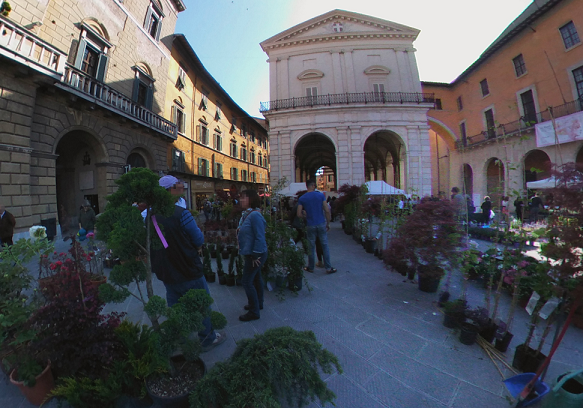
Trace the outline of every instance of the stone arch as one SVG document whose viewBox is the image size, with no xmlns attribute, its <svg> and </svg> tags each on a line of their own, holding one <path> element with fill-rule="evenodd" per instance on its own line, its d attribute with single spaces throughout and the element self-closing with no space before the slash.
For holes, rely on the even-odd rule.
<svg viewBox="0 0 583 408">
<path fill-rule="evenodd" d="M 473 170 L 470 164 L 464 163 L 461 170 L 462 172 L 462 192 L 465 194 L 470 195 L 470 198 L 473 194 Z"/>
<path fill-rule="evenodd" d="M 526 153 L 523 158 L 524 178 L 523 176 L 524 183 L 523 188 L 526 188 L 526 182 L 541 180 L 551 177 L 551 173 L 552 161 L 546 152 L 538 149 L 533 149 Z"/>
<path fill-rule="evenodd" d="M 495 206 L 499 203 L 502 196 L 505 195 L 505 170 L 504 165 L 500 159 L 494 157 L 487 160 L 484 166 L 484 170 L 486 177 L 486 195 L 490 196 L 491 200 Z"/>
<path fill-rule="evenodd" d="M 294 145 L 295 169 L 295 182 L 303 182 L 310 178 L 316 178 L 316 173 L 320 168 L 325 166 L 330 168 L 334 173 L 336 179 L 338 179 L 336 157 L 337 147 L 334 139 L 321 132 L 310 132 L 299 137 Z"/>
<path fill-rule="evenodd" d="M 437 196 L 441 193 L 448 193 L 450 190 L 450 183 L 451 177 L 450 173 L 452 152 L 456 149 L 457 138 L 455 134 L 450 128 L 440 121 L 436 120 L 432 118 L 428 118 L 428 122 L 430 127 L 429 132 L 430 155 L 432 178 L 432 194 Z"/>
<path fill-rule="evenodd" d="M 108 41 L 110 41 L 110 37 L 108 31 L 105 26 L 105 25 L 100 22 L 99 21 L 99 20 L 93 17 L 89 17 L 84 19 L 83 18 L 82 24 L 83 23 L 92 29 L 99 35 L 103 38 Z"/>
<path fill-rule="evenodd" d="M 100 162 L 109 162 L 110 160 L 108 151 L 106 146 L 101 136 L 97 134 L 94 130 L 88 127 L 81 125 L 73 125 L 75 126 L 70 126 L 65 129 L 61 131 L 55 139 L 52 149 L 52 154 L 58 154 L 57 151 L 58 147 L 62 140 L 66 135 L 72 134 L 77 132 L 89 134 L 91 137 L 87 138 L 87 141 L 95 151 Z"/>
<path fill-rule="evenodd" d="M 149 77 L 154 78 L 153 72 L 151 68 L 148 63 L 141 61 L 137 62 L 134 66 L 141 70 L 149 76 Z"/>
<path fill-rule="evenodd" d="M 393 131 L 384 129 L 380 129 L 374 131 L 364 139 L 363 149 L 364 155 L 364 165 L 365 181 L 376 180 L 382 180 L 393 186 L 400 188 L 404 185 L 404 172 L 403 164 L 406 151 L 406 145 L 400 135 Z"/>
<path fill-rule="evenodd" d="M 132 165 L 132 168 L 137 167 L 144 167 L 149 169 L 154 170 L 156 161 L 155 161 L 154 157 L 147 147 L 140 145 L 136 145 L 132 149 L 127 156 L 126 160 L 126 164 Z M 141 163 L 139 158 L 141 158 Z"/>
</svg>

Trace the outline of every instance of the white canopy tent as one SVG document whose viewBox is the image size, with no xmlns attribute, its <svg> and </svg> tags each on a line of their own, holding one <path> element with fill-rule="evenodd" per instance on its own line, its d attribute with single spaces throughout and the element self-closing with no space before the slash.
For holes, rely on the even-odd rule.
<svg viewBox="0 0 583 408">
<path fill-rule="evenodd" d="M 381 180 L 382 181 L 370 181 L 365 183 L 368 189 L 368 195 L 406 195 L 405 191 L 392 186 Z"/>
<path fill-rule="evenodd" d="M 279 190 L 279 194 L 290 197 L 296 196 L 297 192 L 307 190 L 306 183 L 290 183 L 290 185 L 284 188 L 280 191 Z"/>
<path fill-rule="evenodd" d="M 557 182 L 556 177 L 552 176 L 546 179 L 529 182 L 526 183 L 528 189 L 549 189 L 554 188 L 557 186 Z"/>
</svg>

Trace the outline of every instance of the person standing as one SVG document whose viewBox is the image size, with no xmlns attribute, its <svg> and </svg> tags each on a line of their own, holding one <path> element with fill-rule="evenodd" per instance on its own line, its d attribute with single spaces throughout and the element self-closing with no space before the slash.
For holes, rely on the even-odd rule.
<svg viewBox="0 0 583 408">
<path fill-rule="evenodd" d="M 539 212 L 543 207 L 543 202 L 541 198 L 540 197 L 538 192 L 535 192 L 535 194 L 531 201 L 530 221 L 533 222 L 537 222 L 538 220 L 538 216 Z"/>
<path fill-rule="evenodd" d="M 10 212 L 6 211 L 5 206 L 0 204 L 0 246 L 13 246 L 13 234 L 16 223 L 15 218 Z"/>
<path fill-rule="evenodd" d="M 457 187 L 453 187 L 451 190 L 452 195 L 451 200 L 454 206 L 459 223 L 466 221 L 467 209 L 467 203 L 464 197 L 460 192 L 460 189 Z"/>
<path fill-rule="evenodd" d="M 206 220 L 208 222 L 211 218 L 212 209 L 212 205 L 208 198 L 207 197 L 204 201 L 203 206 L 203 210 L 205 218 L 205 222 Z"/>
<path fill-rule="evenodd" d="M 489 224 L 491 215 L 492 205 L 491 200 L 489 196 L 484 196 L 484 201 L 481 206 L 483 217 L 483 223 L 487 225 Z"/>
<path fill-rule="evenodd" d="M 88 200 L 85 200 L 79 215 L 79 230 L 84 229 L 86 234 L 94 231 L 94 228 L 96 217 L 95 213 L 90 204 Z"/>
<path fill-rule="evenodd" d="M 239 253 L 244 256 L 244 265 L 243 274 L 241 282 L 245 290 L 248 301 L 244 308 L 248 313 L 239 316 L 239 320 L 246 322 L 260 319 L 260 310 L 263 309 L 264 294 L 261 270 L 267 259 L 268 253 L 265 232 L 267 224 L 259 208 L 261 204 L 258 194 L 255 190 L 244 190 L 240 198 L 241 205 L 245 210 L 241 217 L 237 234 L 239 245 Z"/>
<path fill-rule="evenodd" d="M 303 269 L 308 272 L 313 272 L 315 265 L 315 257 L 316 237 L 318 237 L 322 246 L 325 267 L 327 275 L 338 271 L 331 265 L 327 234 L 329 230 L 330 216 L 329 206 L 323 193 L 315 191 L 317 182 L 313 179 L 306 182 L 308 192 L 300 197 L 297 211 L 297 217 L 304 217 L 303 211 L 306 211 L 307 229 L 307 236 L 310 246 L 308 256 L 308 266 Z"/>
<path fill-rule="evenodd" d="M 521 197 L 517 197 L 514 203 L 516 214 L 517 219 L 521 222 L 523 222 L 524 208 L 524 201 Z"/>
<path fill-rule="evenodd" d="M 163 225 L 164 237 L 168 244 L 168 248 L 151 249 L 151 256 L 152 268 L 159 280 L 163 282 L 166 289 L 166 295 L 168 306 L 172 306 L 191 289 L 203 289 L 210 295 L 209 289 L 203 273 L 203 268 L 199 252 L 204 242 L 204 237 L 192 215 L 186 208 L 186 203 L 182 196 L 184 192 L 184 185 L 174 176 L 168 175 L 160 178 L 159 185 L 167 190 L 177 199 L 173 214 L 168 217 L 157 215 L 152 220 L 154 226 Z M 222 332 L 217 332 L 213 330 L 210 317 L 206 317 L 203 321 L 204 329 L 198 333 L 203 352 L 208 351 L 226 340 L 226 334 Z"/>
</svg>

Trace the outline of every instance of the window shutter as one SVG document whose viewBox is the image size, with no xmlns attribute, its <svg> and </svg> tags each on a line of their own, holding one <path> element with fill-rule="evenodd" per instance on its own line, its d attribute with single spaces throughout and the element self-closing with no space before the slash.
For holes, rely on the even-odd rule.
<svg viewBox="0 0 583 408">
<path fill-rule="evenodd" d="M 172 106 L 171 111 L 172 119 L 171 119 L 173 123 L 177 125 L 177 110 L 176 106 Z"/>
<path fill-rule="evenodd" d="M 201 158 L 198 158 L 198 174 L 201 175 L 202 175 L 202 169 L 201 162 Z"/>
<path fill-rule="evenodd" d="M 98 81 L 105 82 L 105 77 L 107 69 L 109 59 L 108 55 L 102 53 L 101 55 L 100 53 L 99 59 L 96 78 Z"/>
<path fill-rule="evenodd" d="M 160 36 L 163 20 L 161 16 L 160 15 L 158 22 L 157 30 L 155 40 L 159 42 Z"/>
<path fill-rule="evenodd" d="M 134 79 L 132 95 L 132 100 L 135 102 L 139 101 L 138 100 L 139 88 L 140 82 L 138 78 L 136 76 Z"/>
<path fill-rule="evenodd" d="M 151 4 L 148 8 L 145 18 L 144 25 L 143 27 L 147 30 L 145 31 L 149 31 L 150 21 L 151 23 L 151 18 L 153 10 Z"/>
<path fill-rule="evenodd" d="M 183 112 L 180 118 L 180 128 L 181 128 L 183 133 L 186 133 L 186 129 L 185 122 L 186 116 Z"/>
<path fill-rule="evenodd" d="M 196 141 L 199 142 L 200 142 L 201 124 L 198 124 L 196 128 Z"/>
<path fill-rule="evenodd" d="M 81 69 L 84 56 L 87 44 L 87 41 L 83 38 L 82 37 L 79 41 L 75 62 L 75 68 L 80 69 Z"/>
<path fill-rule="evenodd" d="M 146 100 L 145 107 L 150 110 L 152 109 L 153 99 L 153 90 L 151 86 L 149 86 L 147 90 Z"/>
<path fill-rule="evenodd" d="M 312 88 L 307 88 L 306 91 L 306 96 L 311 97 L 312 95 Z"/>
</svg>

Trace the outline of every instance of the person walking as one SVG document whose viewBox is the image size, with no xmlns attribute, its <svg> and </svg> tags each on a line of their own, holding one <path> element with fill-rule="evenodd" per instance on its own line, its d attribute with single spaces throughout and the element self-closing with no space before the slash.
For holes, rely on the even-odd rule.
<svg viewBox="0 0 583 408">
<path fill-rule="evenodd" d="M 538 216 L 539 212 L 543 207 L 543 202 L 541 198 L 540 197 L 538 192 L 535 192 L 535 194 L 531 201 L 530 214 L 530 222 L 535 222 L 535 224 L 538 220 Z"/>
<path fill-rule="evenodd" d="M 159 280 L 163 282 L 166 289 L 166 295 L 168 306 L 172 306 L 191 289 L 203 289 L 210 295 L 209 289 L 203 273 L 203 268 L 199 252 L 204 242 L 204 237 L 192 215 L 186 208 L 186 202 L 182 197 L 184 190 L 183 183 L 173 176 L 168 175 L 160 178 L 159 185 L 171 193 L 177 200 L 175 204 L 173 214 L 168 217 L 157 215 L 152 220 L 154 226 L 163 225 L 164 237 L 168 245 L 167 249 L 163 247 L 156 249 L 152 248 L 151 253 L 152 268 Z M 223 343 L 226 339 L 226 333 L 213 330 L 210 317 L 206 317 L 203 321 L 204 329 L 198 333 L 203 353 Z M 162 232 L 158 232 L 159 237 Z"/>
<path fill-rule="evenodd" d="M 297 217 L 304 217 L 304 210 L 306 214 L 305 217 L 307 221 L 307 237 L 310 244 L 308 255 L 308 266 L 303 269 L 308 272 L 313 272 L 315 267 L 316 237 L 318 237 L 322 246 L 325 268 L 327 274 L 336 273 L 337 269 L 333 268 L 331 264 L 327 235 L 327 231 L 329 231 L 330 215 L 329 207 L 323 193 L 315 191 L 317 182 L 313 179 L 306 182 L 308 192 L 298 199 Z"/>
<path fill-rule="evenodd" d="M 492 207 L 492 205 L 491 200 L 489 196 L 484 196 L 484 201 L 481 206 L 483 216 L 483 220 L 482 220 L 485 225 L 489 225 Z"/>
<path fill-rule="evenodd" d="M 16 223 L 15 218 L 10 212 L 6 211 L 5 206 L 0 204 L 0 246 L 13 246 L 13 236 L 14 230 Z"/>
<path fill-rule="evenodd" d="M 266 261 L 268 255 L 265 231 L 267 223 L 260 211 L 260 199 L 256 190 L 244 190 L 240 198 L 241 205 L 245 210 L 241 218 L 237 232 L 237 236 L 239 244 L 239 253 L 244 256 L 244 265 L 243 274 L 241 282 L 245 290 L 247 296 L 248 302 L 244 309 L 248 311 L 246 314 L 239 316 L 239 320 L 246 322 L 247 321 L 258 320 L 260 317 L 260 311 L 263 307 L 264 295 L 261 269 Z"/>
<path fill-rule="evenodd" d="M 79 230 L 84 229 L 86 234 L 94 231 L 94 227 L 96 219 L 95 213 L 88 200 L 85 200 L 79 215 Z"/>
</svg>

